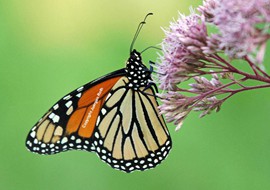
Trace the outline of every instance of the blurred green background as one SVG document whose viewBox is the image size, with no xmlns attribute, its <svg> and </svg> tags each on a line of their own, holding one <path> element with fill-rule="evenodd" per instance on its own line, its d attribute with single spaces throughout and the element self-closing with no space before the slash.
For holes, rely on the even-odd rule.
<svg viewBox="0 0 270 190">
<path fill-rule="evenodd" d="M 267 98 L 270 93 L 268 89 L 242 93 L 228 100 L 223 106 L 221 112 L 208 116 L 203 119 L 198 119 L 198 114 L 191 114 L 185 122 L 180 132 L 175 132 L 172 124 L 168 125 L 173 141 L 173 148 L 168 158 L 160 165 L 154 169 L 143 172 L 136 172 L 128 174 L 114 170 L 99 160 L 95 154 L 79 151 L 73 151 L 52 156 L 41 156 L 28 152 L 25 147 L 25 139 L 30 129 L 43 114 L 61 97 L 79 86 L 105 74 L 123 67 L 125 61 L 128 57 L 130 44 L 137 26 L 148 12 L 153 12 L 155 16 L 149 17 L 135 45 L 139 51 L 151 45 L 159 44 L 164 35 L 160 27 L 168 26 L 173 17 L 177 18 L 178 11 L 189 14 L 189 5 L 195 7 L 202 2 L 197 0 L 192 1 L 176 0 L 163 1 L 159 0 L 115 1 L 103 0 L 99 1 L 87 0 L 10 0 L 0 2 L 0 99 L 1 103 L 0 162 L 0 189 L 10 190 L 19 189 L 51 189 L 71 189 L 119 189 L 147 189 L 224 190 L 233 189 L 237 190 L 270 189 L 270 120 L 269 113 L 270 103 Z M 149 50 L 142 55 L 145 61 L 156 59 L 156 50 Z"/>
</svg>

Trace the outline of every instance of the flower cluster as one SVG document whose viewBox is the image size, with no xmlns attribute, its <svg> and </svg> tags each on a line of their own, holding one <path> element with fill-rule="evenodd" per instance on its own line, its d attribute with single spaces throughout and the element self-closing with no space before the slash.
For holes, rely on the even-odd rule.
<svg viewBox="0 0 270 190">
<path fill-rule="evenodd" d="M 209 43 L 213 42 L 217 45 L 215 48 L 220 51 L 221 50 L 231 58 L 241 58 L 247 55 L 258 52 L 258 48 L 262 51 L 264 51 L 265 43 L 269 37 L 268 30 L 269 30 L 270 14 L 270 2 L 267 0 L 236 0 L 232 1 L 222 0 L 209 0 L 204 2 L 204 5 L 199 7 L 198 9 L 206 19 L 210 23 L 214 25 L 219 29 L 220 33 L 209 37 Z"/>
<path fill-rule="evenodd" d="M 263 59 L 265 52 L 266 43 L 270 37 L 269 33 L 270 15 L 270 0 L 236 0 L 232 1 L 220 0 L 205 0 L 202 6 L 198 7 L 198 14 L 191 8 L 191 14 L 187 16 L 180 14 L 176 21 L 171 22 L 168 29 L 164 29 L 165 37 L 162 43 L 162 55 L 160 55 L 157 66 L 157 75 L 159 86 L 164 92 L 159 95 L 163 104 L 159 107 L 162 114 L 164 114 L 168 122 L 174 122 L 177 126 L 177 130 L 182 125 L 183 121 L 192 110 L 202 112 L 200 116 L 202 117 L 214 110 L 218 112 L 223 102 L 236 93 L 253 89 L 270 87 L 270 76 L 263 69 Z M 248 65 L 252 69 L 250 73 L 242 71 L 233 60 L 240 60 Z M 265 84 L 257 86 L 245 86 L 241 83 L 248 80 L 255 80 Z M 186 81 L 188 84 L 191 79 L 196 82 L 189 84 L 189 88 L 183 89 L 180 84 Z M 208 31 L 217 31 L 211 33 Z"/>
<path fill-rule="evenodd" d="M 187 80 L 191 77 L 187 75 L 195 70 L 204 67 L 204 62 L 200 60 L 203 57 L 201 48 L 200 47 L 206 44 L 207 31 L 204 23 L 200 23 L 200 16 L 193 12 L 188 16 L 180 15 L 180 18 L 175 23 L 171 23 L 169 30 L 165 30 L 166 37 L 162 43 L 162 47 L 164 55 L 160 57 L 161 64 L 159 66 L 157 71 L 162 82 L 160 86 L 161 89 L 168 89 L 172 90 L 176 88 L 177 84 Z"/>
</svg>

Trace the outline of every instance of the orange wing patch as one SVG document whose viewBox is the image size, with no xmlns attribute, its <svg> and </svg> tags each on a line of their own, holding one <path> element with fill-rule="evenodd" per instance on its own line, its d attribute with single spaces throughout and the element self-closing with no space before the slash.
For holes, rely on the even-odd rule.
<svg viewBox="0 0 270 190">
<path fill-rule="evenodd" d="M 92 135 L 96 122 L 96 120 L 98 116 L 101 106 L 101 102 L 102 100 L 99 101 L 95 103 L 88 107 L 87 111 L 85 112 L 88 114 L 85 114 L 81 124 L 81 126 L 78 133 L 80 137 L 81 136 L 85 136 L 90 137 Z"/>
<path fill-rule="evenodd" d="M 66 133 L 69 134 L 78 131 L 79 136 L 84 137 L 82 138 L 87 138 L 91 137 L 94 130 L 97 119 L 98 116 L 101 108 L 110 90 L 121 77 L 122 76 L 120 76 L 105 81 L 95 86 L 84 92 L 78 103 L 78 107 L 76 111 L 72 114 L 67 124 Z"/>
<path fill-rule="evenodd" d="M 74 132 L 78 131 L 80 125 L 86 111 L 86 108 L 83 108 L 79 109 L 73 113 L 73 114 L 69 120 L 67 124 L 66 134 L 67 133 L 69 135 Z"/>
</svg>

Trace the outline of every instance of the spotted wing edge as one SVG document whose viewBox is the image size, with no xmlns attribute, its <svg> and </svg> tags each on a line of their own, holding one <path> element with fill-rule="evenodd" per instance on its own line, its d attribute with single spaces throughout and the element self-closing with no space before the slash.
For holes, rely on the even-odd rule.
<svg viewBox="0 0 270 190">
<path fill-rule="evenodd" d="M 73 104 L 76 110 L 76 105 L 83 93 L 92 87 L 109 79 L 116 77 L 125 75 L 125 69 L 121 69 L 110 73 L 106 75 L 96 79 L 80 87 L 66 95 L 54 104 L 41 118 L 32 128 L 28 134 L 25 143 L 28 150 L 34 153 L 40 154 L 44 155 L 44 154 L 48 155 L 66 151 L 71 149 L 75 149 L 77 148 L 67 147 L 67 145 L 62 145 L 68 141 L 75 144 L 75 140 L 76 141 L 81 141 L 76 143 L 80 143 L 78 149 L 86 150 L 91 152 L 91 143 L 88 139 L 83 141 L 78 139 L 76 135 L 71 135 L 68 140 L 64 135 L 66 128 L 67 123 L 70 117 L 65 114 L 70 100 L 72 100 Z M 37 138 L 37 126 L 41 124 L 46 118 L 48 120 L 56 126 L 60 125 L 63 129 L 55 127 L 54 134 L 55 139 L 50 139 L 50 141 L 46 142 L 39 141 Z M 56 112 L 56 114 L 53 113 Z"/>
<path fill-rule="evenodd" d="M 168 155 L 172 147 L 172 143 L 170 135 L 164 119 L 162 115 L 159 115 L 158 110 L 151 104 L 152 108 L 151 109 L 156 113 L 154 113 L 158 119 L 161 127 L 165 134 L 167 139 L 162 145 L 158 145 L 159 147 L 154 151 L 148 150 L 148 154 L 146 156 L 139 158 L 135 158 L 127 160 L 123 159 L 118 159 L 113 156 L 113 152 L 109 151 L 104 145 L 105 141 L 102 136 L 99 130 L 99 123 L 94 132 L 94 137 L 92 150 L 93 149 L 97 154 L 99 158 L 113 168 L 122 171 L 129 173 L 138 170 L 142 171 L 153 168 L 160 164 Z M 151 99 L 145 94 L 141 91 L 139 94 L 145 97 L 150 103 L 155 103 L 151 101 L 154 101 L 158 105 L 156 98 L 154 95 L 156 90 L 157 90 L 155 84 L 154 84 L 149 87 L 155 99 Z M 112 107 L 107 111 L 108 113 L 116 107 L 119 107 L 119 103 L 116 103 L 116 105 Z M 106 132 L 108 135 L 108 132 L 112 126 L 113 121 L 110 122 L 108 131 Z M 112 94 L 109 99 L 108 98 L 104 104 L 106 108 L 106 103 L 107 103 L 113 95 Z M 152 124 L 148 123 L 150 120 L 146 122 L 149 127 L 153 128 Z M 104 115 L 100 115 L 101 119 L 101 123 L 106 114 Z M 119 129 L 122 125 L 122 123 L 119 123 L 117 128 Z M 119 111 L 117 111 L 114 117 L 116 118 Z M 149 118 L 149 113 L 144 116 Z M 140 104 L 143 104 L 143 102 L 140 98 Z M 130 128 L 132 130 L 133 127 L 131 123 Z M 124 144 L 122 144 L 121 147 L 123 149 Z M 135 111 L 132 115 L 136 115 Z M 115 94 L 115 91 L 110 92 Z M 116 91 L 120 89 L 119 87 Z M 131 131 L 127 133 L 130 134 Z M 114 141 L 113 145 L 115 143 L 115 139 Z M 126 93 L 123 95 L 126 96 Z M 139 129 L 140 131 L 143 129 Z M 138 120 L 138 118 L 135 119 Z M 125 87 L 120 87 L 123 88 Z M 133 110 L 133 105 L 132 108 Z"/>
</svg>

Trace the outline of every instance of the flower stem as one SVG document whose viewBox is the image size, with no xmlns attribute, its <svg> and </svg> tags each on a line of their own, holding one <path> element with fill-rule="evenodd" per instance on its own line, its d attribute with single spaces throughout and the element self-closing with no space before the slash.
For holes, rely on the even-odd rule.
<svg viewBox="0 0 270 190">
<path fill-rule="evenodd" d="M 265 77 L 270 78 L 270 76 L 255 64 L 246 56 L 245 55 L 245 59 L 251 66 L 251 67 L 261 72 Z"/>
<path fill-rule="evenodd" d="M 228 90 L 224 93 L 228 92 L 226 93 L 230 92 L 230 94 L 228 96 L 221 100 L 223 102 L 225 102 L 227 99 L 240 92 L 248 90 L 252 90 L 257 89 L 270 87 L 270 84 L 266 84 L 268 85 L 261 85 L 249 87 L 245 87 L 241 89 L 233 90 Z"/>
<path fill-rule="evenodd" d="M 270 83 L 270 76 L 263 71 L 256 65 L 253 63 L 247 58 L 245 59 L 251 66 L 254 71 L 255 67 L 257 70 L 261 72 L 264 76 L 259 75 L 256 70 L 255 75 L 253 75 L 249 73 L 239 70 L 233 66 L 228 62 L 219 56 L 219 55 L 216 54 L 212 57 L 214 58 L 225 64 L 231 72 L 239 74 L 248 78 L 248 79 L 255 80 L 263 82 Z"/>
<path fill-rule="evenodd" d="M 230 92 L 235 94 L 236 93 L 248 90 L 252 90 L 257 89 L 270 87 L 270 84 L 265 84 L 267 85 L 262 85 L 252 86 L 246 87 L 239 89 L 235 90 L 231 89 L 230 90 L 226 90 L 226 92 Z"/>
<path fill-rule="evenodd" d="M 233 66 L 228 62 L 217 54 L 215 54 L 211 56 L 215 59 L 216 59 L 221 62 L 225 64 L 228 68 L 228 70 L 230 70 L 232 72 L 236 72 L 236 74 L 239 70 Z"/>
<path fill-rule="evenodd" d="M 199 102 L 208 96 L 215 93 L 215 92 L 219 92 L 218 91 L 228 87 L 236 83 L 234 80 L 233 82 L 231 82 L 225 85 L 223 85 L 219 87 L 204 93 L 200 94 L 199 96 L 191 97 L 191 101 L 192 99 L 195 103 L 191 107 L 191 109 L 196 106 Z"/>
</svg>

